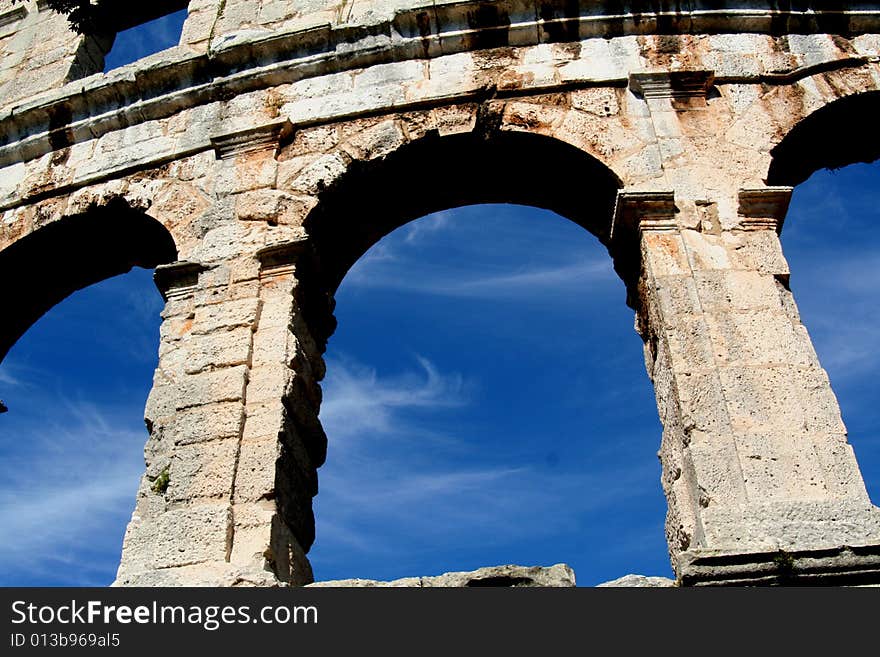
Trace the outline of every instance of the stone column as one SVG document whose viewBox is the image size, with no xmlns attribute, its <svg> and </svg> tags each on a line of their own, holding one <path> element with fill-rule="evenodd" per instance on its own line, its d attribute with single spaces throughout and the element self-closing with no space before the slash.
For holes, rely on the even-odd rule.
<svg viewBox="0 0 880 657">
<path fill-rule="evenodd" d="M 254 335 L 250 374 L 245 405 L 245 418 L 232 502 L 233 538 L 230 555 L 231 563 L 247 566 L 264 558 L 279 580 L 293 584 L 307 584 L 313 581 L 311 568 L 305 555 L 316 538 L 312 499 L 318 492 L 317 471 L 326 458 L 327 440 L 318 418 L 321 399 L 320 381 L 324 374 L 324 339 L 315 337 L 316 329 L 306 316 L 310 299 L 305 298 L 304 287 L 298 279 L 309 266 L 308 242 L 302 241 L 270 246 L 260 251 L 260 315 Z"/>
<path fill-rule="evenodd" d="M 660 453 L 663 486 L 668 498 L 667 535 L 675 573 L 683 584 L 738 584 L 783 582 L 854 583 L 880 580 L 880 509 L 871 505 L 826 374 L 819 363 L 788 286 L 789 271 L 776 233 L 788 203 L 789 189 L 772 188 L 739 192 L 739 221 L 735 230 L 722 230 L 717 221 L 680 222 L 672 193 L 620 193 L 611 242 L 618 268 L 628 282 L 631 303 L 637 308 L 637 328 L 645 341 L 646 366 L 655 386 L 658 408 L 664 428 Z"/>
<path fill-rule="evenodd" d="M 145 413 L 151 436 L 145 450 L 147 468 L 139 490 L 136 508 L 126 533 L 116 585 L 251 585 L 304 584 L 313 580 L 306 554 L 315 536 L 311 500 L 317 491 L 316 468 L 323 462 L 326 442 L 317 419 L 322 361 L 294 296 L 297 291 L 295 257 L 303 250 L 297 244 L 267 250 L 259 255 L 207 268 L 193 263 L 179 263 L 157 269 L 157 283 L 167 300 L 160 337 L 160 360 Z"/>
</svg>

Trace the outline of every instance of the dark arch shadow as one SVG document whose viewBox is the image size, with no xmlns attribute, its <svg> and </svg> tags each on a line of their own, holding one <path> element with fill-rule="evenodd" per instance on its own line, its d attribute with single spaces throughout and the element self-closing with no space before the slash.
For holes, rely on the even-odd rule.
<svg viewBox="0 0 880 657">
<path fill-rule="evenodd" d="M 585 152 L 554 138 L 519 132 L 493 132 L 488 135 L 476 132 L 442 137 L 435 133 L 402 147 L 382 160 L 369 162 L 354 162 L 338 182 L 320 194 L 320 202 L 307 219 L 306 226 L 315 247 L 325 288 L 333 294 L 350 268 L 374 244 L 393 230 L 408 222 L 437 211 L 475 204 L 508 203 L 548 209 L 581 225 L 607 244 L 610 233 L 612 212 L 620 181 L 609 168 Z"/>
<path fill-rule="evenodd" d="M 871 91 L 847 97 L 833 102 L 810 115 L 797 124 L 771 152 L 773 159 L 766 178 L 767 185 L 795 186 L 805 181 L 816 171 L 824 168 L 835 169 L 858 162 L 870 163 L 880 158 L 880 130 L 874 129 L 880 116 L 880 91 Z"/>
<path fill-rule="evenodd" d="M 162 224 L 140 211 L 133 209 L 120 199 L 78 215 L 67 217 L 34 231 L 0 252 L 0 283 L 3 287 L 3 318 L 0 322 L 0 361 L 24 332 L 51 308 L 74 292 L 105 279 L 128 272 L 135 266 L 150 268 L 177 260 L 177 251 L 173 238 Z"/>
</svg>

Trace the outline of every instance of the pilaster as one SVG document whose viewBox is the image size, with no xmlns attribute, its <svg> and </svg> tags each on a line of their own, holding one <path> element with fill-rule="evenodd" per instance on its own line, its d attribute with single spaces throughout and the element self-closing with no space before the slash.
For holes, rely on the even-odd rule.
<svg viewBox="0 0 880 657">
<path fill-rule="evenodd" d="M 629 262 L 620 270 L 639 277 L 628 281 L 638 313 L 637 328 L 645 341 L 646 366 L 655 386 L 658 408 L 664 429 L 660 453 L 663 486 L 669 500 L 667 535 L 676 575 L 685 584 L 734 584 L 788 581 L 832 583 L 874 581 L 879 577 L 880 510 L 871 505 L 842 421 L 837 401 L 816 355 L 787 285 L 789 272 L 776 235 L 787 207 L 790 188 L 743 189 L 738 195 L 739 222 L 733 231 L 679 221 L 670 194 L 620 194 L 612 244 L 618 261 Z M 638 269 L 631 250 L 638 235 Z"/>
</svg>

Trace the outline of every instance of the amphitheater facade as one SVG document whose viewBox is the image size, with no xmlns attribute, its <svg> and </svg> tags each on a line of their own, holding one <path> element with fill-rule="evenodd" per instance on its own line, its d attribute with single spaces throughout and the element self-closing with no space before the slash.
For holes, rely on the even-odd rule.
<svg viewBox="0 0 880 657">
<path fill-rule="evenodd" d="M 113 34 L 79 35 L 40 1 L 0 0 L 0 278 L 4 287 L 0 358 L 42 314 L 73 291 L 138 266 L 151 268 L 165 300 L 158 365 L 146 409 L 146 466 L 124 544 L 117 585 L 302 585 L 313 580 L 307 554 L 315 538 L 312 504 L 328 442 L 318 418 L 325 344 L 334 330 L 334 292 L 349 268 L 376 242 L 398 226 L 432 212 L 471 203 L 510 202 L 550 209 L 580 225 L 605 245 L 627 290 L 664 429 L 658 442 L 668 508 L 666 534 L 675 575 L 680 585 L 777 583 L 859 584 L 880 582 L 880 509 L 871 505 L 832 390 L 795 305 L 779 237 L 793 188 L 819 169 L 880 157 L 880 3 L 779 0 L 497 0 L 159 0 L 112 18 L 119 30 L 188 6 L 179 45 L 108 73 L 101 73 Z"/>
</svg>

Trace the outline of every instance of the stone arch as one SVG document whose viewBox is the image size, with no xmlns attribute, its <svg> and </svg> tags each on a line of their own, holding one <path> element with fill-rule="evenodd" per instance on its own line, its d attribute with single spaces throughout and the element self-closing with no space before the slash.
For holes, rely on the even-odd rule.
<svg viewBox="0 0 880 657">
<path fill-rule="evenodd" d="M 807 180 L 815 171 L 825 168 L 835 169 L 858 162 L 870 163 L 880 158 L 880 133 L 870 128 L 880 113 L 880 91 L 872 90 L 843 97 L 828 104 L 815 111 L 796 124 L 771 151 L 772 160 L 767 175 L 768 185 L 795 186 Z"/>
<path fill-rule="evenodd" d="M 4 320 L 0 326 L 0 360 L 25 331 L 51 308 L 74 292 L 105 279 L 130 271 L 135 266 L 150 268 L 177 260 L 177 249 L 173 238 L 163 225 L 148 215 L 133 208 L 122 199 L 114 199 L 99 207 L 93 207 L 79 214 L 66 216 L 22 237 L 0 252 L 0 279 L 4 285 Z"/>
<path fill-rule="evenodd" d="M 295 328 L 300 348 L 307 357 L 294 364 L 294 393 L 284 400 L 291 409 L 297 400 L 319 399 L 321 394 L 309 394 L 303 384 L 316 372 L 323 378 L 325 366 L 320 354 L 337 324 L 332 315 L 334 294 L 348 271 L 374 244 L 399 227 L 437 211 L 475 204 L 510 203 L 549 210 L 587 230 L 608 248 L 610 244 L 614 207 L 622 182 L 612 169 L 589 153 L 561 139 L 523 130 L 481 129 L 479 118 L 475 130 L 444 135 L 432 130 L 419 139 L 401 144 L 383 156 L 351 160 L 340 174 L 325 165 L 324 187 L 317 195 L 317 203 L 304 220 L 309 246 L 308 255 L 296 255 Z M 284 254 L 268 249 L 263 255 L 264 266 Z M 314 527 L 312 517 L 304 546 L 310 548 Z M 302 437 L 315 433 L 315 429 L 297 426 L 296 430 Z M 307 513 L 311 516 L 311 500 L 306 501 Z M 327 446 L 322 428 L 322 445 Z M 312 338 L 318 347 L 312 352 Z"/>
<path fill-rule="evenodd" d="M 481 203 L 513 203 L 551 210 L 585 228 L 607 245 L 610 238 L 612 214 L 621 181 L 606 165 L 578 148 L 554 138 L 527 132 L 498 131 L 488 135 L 475 131 L 446 136 L 434 133 L 404 145 L 383 158 L 371 161 L 357 160 L 320 195 L 318 204 L 309 214 L 304 224 L 316 253 L 325 289 L 332 295 L 350 267 L 378 240 L 405 223 L 439 210 Z"/>
</svg>

